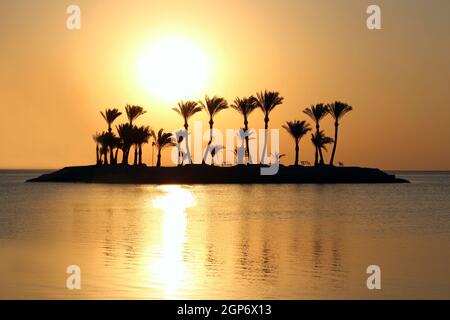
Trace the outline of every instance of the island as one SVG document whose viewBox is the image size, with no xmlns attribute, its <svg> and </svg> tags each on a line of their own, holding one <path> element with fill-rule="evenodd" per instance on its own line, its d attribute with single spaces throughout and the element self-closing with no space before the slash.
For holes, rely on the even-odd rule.
<svg viewBox="0 0 450 320">
<path fill-rule="evenodd" d="M 168 167 L 151 167 L 144 165 L 131 166 L 118 164 L 106 166 L 98 165 L 69 167 L 28 180 L 30 182 L 108 183 L 117 184 L 279 184 L 283 183 L 288 184 L 316 183 L 321 184 L 352 183 L 408 183 L 408 181 L 374 168 L 325 166 L 321 167 L 293 166 L 280 165 L 278 172 L 274 175 L 260 175 L 261 165 L 238 165 L 227 167 L 196 164 Z"/>
</svg>

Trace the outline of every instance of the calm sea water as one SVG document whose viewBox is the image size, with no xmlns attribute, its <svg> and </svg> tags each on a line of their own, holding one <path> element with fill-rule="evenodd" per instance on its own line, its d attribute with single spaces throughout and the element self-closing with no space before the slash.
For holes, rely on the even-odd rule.
<svg viewBox="0 0 450 320">
<path fill-rule="evenodd" d="M 41 173 L 28 171 L 0 171 L 0 298 L 85 299 L 117 298 L 148 299 L 279 299 L 445 298 L 450 299 L 450 173 L 403 172 L 399 176 L 412 180 L 411 184 L 351 185 L 229 185 L 167 186 L 64 184 L 30 184 L 23 181 Z M 66 267 L 77 264 L 81 269 L 81 290 L 66 290 Z M 382 290 L 368 290 L 366 284 L 368 265 L 380 265 Z"/>
</svg>

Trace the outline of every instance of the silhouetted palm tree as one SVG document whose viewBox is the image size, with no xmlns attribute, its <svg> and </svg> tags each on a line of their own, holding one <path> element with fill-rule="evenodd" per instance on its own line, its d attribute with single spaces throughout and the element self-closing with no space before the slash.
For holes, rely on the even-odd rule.
<svg viewBox="0 0 450 320">
<path fill-rule="evenodd" d="M 267 147 L 268 134 L 268 130 L 269 116 L 271 111 L 277 106 L 282 104 L 284 98 L 280 96 L 279 92 L 274 92 L 265 90 L 267 91 L 257 93 L 256 99 L 253 100 L 256 106 L 262 110 L 264 114 L 265 132 L 265 137 L 262 154 L 261 158 L 261 162 L 263 165 L 264 161 Z"/>
<path fill-rule="evenodd" d="M 120 137 L 115 136 L 115 138 L 113 144 L 113 150 L 115 147 L 115 153 L 113 159 L 112 164 L 117 164 L 118 152 L 122 147 L 122 143 Z"/>
<path fill-rule="evenodd" d="M 137 119 L 140 116 L 146 113 L 146 112 L 141 106 L 135 105 L 126 105 L 125 108 L 128 120 L 130 125 L 133 125 L 133 121 Z"/>
<path fill-rule="evenodd" d="M 212 142 L 213 136 L 214 116 L 220 112 L 221 111 L 228 108 L 228 104 L 225 98 L 214 96 L 213 98 L 209 98 L 206 94 L 205 98 L 205 102 L 201 101 L 199 101 L 199 105 L 206 111 L 207 111 L 210 118 L 209 122 L 210 132 L 210 138 L 209 140 L 207 149 L 205 151 L 202 162 L 204 165 L 206 156 Z"/>
<path fill-rule="evenodd" d="M 302 111 L 306 114 L 315 122 L 316 128 L 316 134 L 318 137 L 320 130 L 320 120 L 327 115 L 328 110 L 327 106 L 322 103 L 321 103 L 314 105 L 309 108 L 306 108 Z M 316 147 L 315 152 L 315 166 L 319 165 L 318 164 L 318 153 L 320 153 L 320 162 L 323 166 L 324 163 L 321 149 Z"/>
<path fill-rule="evenodd" d="M 139 117 L 147 112 L 143 109 L 143 107 L 136 105 L 126 105 L 125 108 L 128 120 L 130 125 L 133 126 L 133 122 Z M 137 141 L 138 129 L 137 127 L 133 127 L 133 130 L 134 134 L 132 135 L 132 139 L 130 147 L 134 144 L 134 165 L 137 165 L 138 161 L 138 146 Z"/>
<path fill-rule="evenodd" d="M 102 116 L 107 123 L 108 127 L 108 132 L 112 132 L 112 128 L 111 127 L 114 121 L 122 114 L 118 109 L 114 108 L 115 109 L 105 109 L 105 112 L 100 112 Z"/>
<path fill-rule="evenodd" d="M 117 126 L 116 127 L 118 133 L 121 141 L 121 146 L 123 155 L 122 160 L 122 164 L 128 164 L 129 151 L 131 147 L 134 142 L 134 136 L 135 132 L 134 130 L 134 126 L 129 123 L 124 123 L 126 124 L 121 124 Z"/>
<path fill-rule="evenodd" d="M 237 111 L 243 116 L 244 122 L 244 129 L 245 139 L 246 147 L 245 145 L 246 151 L 246 153 L 248 157 L 248 163 L 252 163 L 252 161 L 249 147 L 248 124 L 248 117 L 251 113 L 253 111 L 257 108 L 256 104 L 254 103 L 255 99 L 254 97 L 250 97 L 250 98 L 245 97 L 241 99 L 238 97 L 236 97 L 231 107 Z"/>
<path fill-rule="evenodd" d="M 97 165 L 101 165 L 102 164 L 101 157 L 100 148 L 101 150 L 99 136 L 101 134 L 97 133 L 92 136 L 92 137 L 94 141 L 96 144 L 96 163 Z"/>
<path fill-rule="evenodd" d="M 98 153 L 97 154 L 103 155 L 103 164 L 108 165 L 108 151 L 109 149 L 111 155 L 113 153 L 112 148 L 114 141 L 116 137 L 115 137 L 114 133 L 105 131 L 99 134 L 98 133 L 93 137 L 97 144 L 101 146 Z M 96 159 L 99 160 L 99 157 Z"/>
<path fill-rule="evenodd" d="M 299 143 L 301 139 L 307 132 L 311 130 L 310 125 L 304 121 L 296 120 L 294 121 L 288 121 L 283 127 L 293 138 L 295 142 L 295 160 L 294 165 L 298 167 L 299 159 Z"/>
<path fill-rule="evenodd" d="M 156 166 L 159 167 L 161 166 L 161 151 L 166 147 L 170 146 L 174 146 L 177 144 L 176 143 L 172 134 L 170 133 L 165 133 L 163 129 L 160 129 L 157 134 L 152 129 L 151 133 L 158 151 L 157 159 L 157 163 Z"/>
<path fill-rule="evenodd" d="M 151 135 L 151 130 L 149 126 L 142 126 L 140 127 L 135 127 L 135 143 L 138 150 L 138 157 L 137 161 L 134 162 L 140 165 L 142 164 L 142 145 L 148 142 L 152 134 Z"/>
<path fill-rule="evenodd" d="M 192 163 L 192 161 L 189 148 L 188 137 L 188 122 L 189 118 L 193 116 L 196 113 L 201 111 L 202 107 L 198 105 L 198 103 L 194 101 L 188 101 L 184 102 L 182 101 L 178 103 L 177 107 L 176 107 L 172 109 L 176 112 L 183 118 L 184 122 L 184 127 L 186 131 L 186 135 L 185 139 L 186 143 L 186 150 L 189 163 Z"/>
<path fill-rule="evenodd" d="M 321 156 L 322 161 L 323 159 L 323 155 L 322 150 L 328 151 L 327 150 L 326 145 L 334 142 L 333 138 L 326 136 L 325 135 L 323 130 L 322 130 L 317 133 L 311 135 L 311 140 L 314 146 L 318 149 Z"/>
<path fill-rule="evenodd" d="M 330 165 L 333 165 L 336 149 L 337 145 L 338 135 L 339 120 L 347 113 L 353 110 L 353 108 L 349 105 L 343 102 L 337 101 L 334 102 L 328 105 L 328 113 L 333 117 L 335 121 L 334 126 L 335 124 L 335 135 L 333 148 L 331 157 L 330 161 Z"/>
</svg>

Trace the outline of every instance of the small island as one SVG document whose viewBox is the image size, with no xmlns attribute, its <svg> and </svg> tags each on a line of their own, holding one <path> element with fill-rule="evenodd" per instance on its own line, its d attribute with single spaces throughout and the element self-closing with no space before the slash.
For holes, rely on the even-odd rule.
<svg viewBox="0 0 450 320">
<path fill-rule="evenodd" d="M 273 184 L 288 183 L 293 184 L 306 183 L 404 183 L 409 181 L 401 179 L 377 169 L 354 167 L 318 167 L 286 166 L 280 165 L 278 173 L 274 175 L 260 175 L 260 165 L 239 165 L 231 167 L 222 167 L 197 164 L 199 165 L 186 165 L 182 167 L 147 167 L 146 165 L 130 166 L 115 165 L 111 166 L 89 166 L 69 167 L 29 180 L 29 182 L 65 182 L 96 183 L 129 184 L 264 184 Z"/>
<path fill-rule="evenodd" d="M 282 126 L 294 140 L 295 162 L 289 166 L 281 165 L 280 160 L 285 154 L 273 153 L 267 156 L 270 113 L 277 107 L 281 105 L 284 99 L 278 92 L 265 90 L 249 97 L 236 97 L 230 106 L 225 98 L 215 96 L 211 98 L 206 95 L 203 101 L 182 101 L 173 109 L 183 120 L 183 129 L 170 133 L 162 128 L 156 131 L 147 126 L 136 126 L 135 121 L 146 112 L 143 107 L 136 105 L 126 105 L 125 110 L 128 121 L 116 126 L 116 134 L 112 128 L 113 123 L 122 113 L 116 108 L 110 109 L 100 112 L 107 125 L 107 130 L 92 136 L 96 146 L 96 165 L 68 167 L 27 181 L 30 182 L 68 182 L 146 184 L 269 184 L 289 183 L 293 184 L 306 183 L 402 183 L 409 182 L 377 169 L 356 167 L 345 167 L 341 161 L 338 166 L 334 165 L 340 122 L 346 113 L 353 111 L 353 107 L 344 102 L 336 101 L 328 104 L 320 103 L 307 107 L 303 111 L 315 124 L 315 132 L 311 134 L 310 140 L 314 147 L 314 165 L 306 161 L 300 161 L 300 142 L 308 132 L 313 131 L 311 125 L 305 120 L 299 119 L 288 121 Z M 231 150 L 225 150 L 224 144 L 214 136 L 214 121 L 219 112 L 229 108 L 239 113 L 243 121 L 243 127 L 233 132 L 238 136 L 240 143 Z M 209 141 L 198 165 L 193 163 L 189 143 L 189 120 L 192 116 L 204 110 L 209 118 Z M 260 137 L 264 143 L 261 153 L 257 154 L 252 150 L 251 144 L 255 139 L 255 131 L 249 128 L 249 115 L 256 110 L 260 110 L 264 117 L 264 136 Z M 162 167 L 162 150 L 169 147 L 177 148 L 175 166 Z M 320 126 L 322 120 L 328 115 L 334 120 L 334 138 L 327 136 Z M 151 142 L 152 151 L 152 166 L 147 166 L 143 161 L 143 147 Z M 234 152 L 235 163 L 227 163 L 217 155 L 226 151 Z M 333 145 L 329 163 L 325 163 L 324 155 L 329 144 Z M 271 167 L 275 164 L 276 170 L 267 175 L 261 172 Z M 156 166 L 153 166 L 153 151 L 156 146 L 157 158 Z M 134 163 L 129 165 L 130 151 L 134 151 Z M 121 163 L 118 158 L 120 151 L 122 156 Z"/>
</svg>

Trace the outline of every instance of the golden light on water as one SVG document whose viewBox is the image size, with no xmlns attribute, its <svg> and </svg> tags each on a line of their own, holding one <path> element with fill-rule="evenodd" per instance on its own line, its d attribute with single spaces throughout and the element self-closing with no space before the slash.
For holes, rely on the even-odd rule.
<svg viewBox="0 0 450 320">
<path fill-rule="evenodd" d="M 182 99 L 187 99 L 197 95 L 202 94 L 206 87 L 210 72 L 210 64 L 209 59 L 205 51 L 192 41 L 186 38 L 178 37 L 168 37 L 157 40 L 144 50 L 138 62 L 138 73 L 140 81 L 145 88 L 153 95 L 168 102 L 176 102 Z"/>
<path fill-rule="evenodd" d="M 182 187 L 173 185 L 174 186 L 162 186 L 158 188 L 166 194 L 153 200 L 153 207 L 159 209 L 163 210 L 161 257 L 153 263 L 153 273 L 158 275 L 157 277 L 162 283 L 166 297 L 172 297 L 176 292 L 181 281 L 186 278 L 186 272 L 183 260 L 183 245 L 185 241 L 186 229 L 186 209 L 195 206 L 195 198 L 190 190 Z"/>
</svg>

